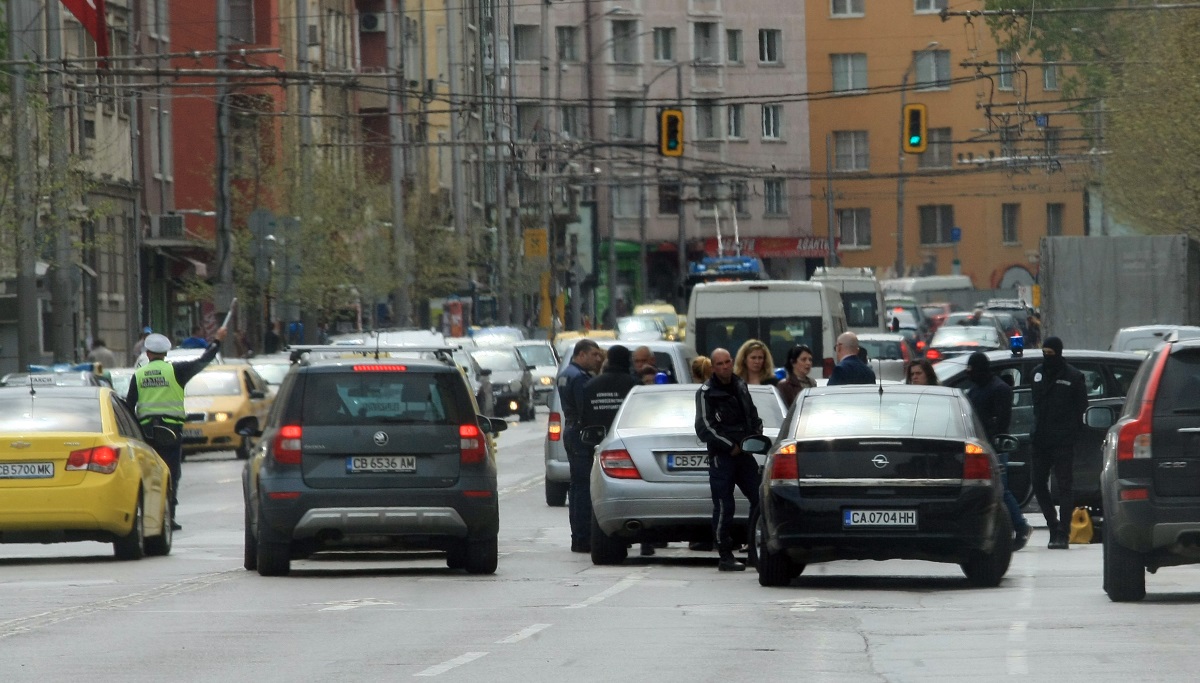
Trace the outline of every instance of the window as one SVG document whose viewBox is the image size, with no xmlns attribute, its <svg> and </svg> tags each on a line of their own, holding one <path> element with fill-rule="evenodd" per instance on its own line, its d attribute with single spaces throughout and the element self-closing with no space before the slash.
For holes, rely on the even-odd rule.
<svg viewBox="0 0 1200 683">
<path fill-rule="evenodd" d="M 1061 236 L 1063 233 L 1063 224 L 1064 204 L 1058 203 L 1048 203 L 1046 206 L 1046 236 Z"/>
<path fill-rule="evenodd" d="M 680 211 L 681 199 L 681 186 L 677 180 L 661 181 L 658 186 L 658 213 L 666 215 L 678 215 Z"/>
<path fill-rule="evenodd" d="M 535 137 L 539 128 L 541 108 L 539 103 L 518 103 L 516 106 L 516 132 L 518 140 L 533 140 Z"/>
<path fill-rule="evenodd" d="M 951 128 L 930 128 L 927 132 L 927 148 L 925 153 L 918 155 L 918 168 L 947 168 L 953 165 Z"/>
<path fill-rule="evenodd" d="M 718 197 L 719 187 L 717 179 L 706 177 L 700 180 L 698 188 L 699 210 L 705 213 L 711 213 L 716 210 Z"/>
<path fill-rule="evenodd" d="M 868 131 L 834 131 L 835 160 L 835 170 L 845 171 L 868 170 L 869 164 Z"/>
<path fill-rule="evenodd" d="M 870 208 L 856 208 L 854 209 L 838 209 L 836 215 L 841 247 L 870 247 L 871 241 Z"/>
<path fill-rule="evenodd" d="M 1045 155 L 1052 157 L 1058 156 L 1059 151 L 1059 143 L 1061 136 L 1061 129 L 1056 127 L 1048 127 L 1044 129 L 1045 145 Z"/>
<path fill-rule="evenodd" d="M 345 71 L 351 69 L 353 44 L 349 16 L 345 13 L 333 10 L 327 10 L 323 29 L 324 33 L 322 47 L 323 56 L 325 67 L 330 70 Z M 253 30 L 252 25 L 249 30 Z"/>
<path fill-rule="evenodd" d="M 654 29 L 653 33 L 654 43 L 654 60 L 659 61 L 670 62 L 675 60 L 675 29 L 659 27 Z"/>
<path fill-rule="evenodd" d="M 560 107 L 560 132 L 564 138 L 575 139 L 582 139 L 583 135 L 581 107 L 576 105 L 564 105 Z"/>
<path fill-rule="evenodd" d="M 614 111 L 612 135 L 617 138 L 631 139 L 637 137 L 637 101 L 629 99 L 615 99 L 614 104 Z"/>
<path fill-rule="evenodd" d="M 731 104 L 727 106 L 727 131 L 729 139 L 744 139 L 744 105 L 740 104 Z"/>
<path fill-rule="evenodd" d="M 1007 203 L 1002 205 L 1002 242 L 1008 244 L 1019 242 L 1019 232 L 1020 204 L 1012 203 Z"/>
<path fill-rule="evenodd" d="M 836 17 L 839 16 L 862 16 L 864 13 L 864 8 L 865 0 L 831 0 L 831 15 Z"/>
<path fill-rule="evenodd" d="M 632 20 L 612 20 L 612 49 L 613 61 L 619 63 L 638 63 L 637 22 Z"/>
<path fill-rule="evenodd" d="M 629 218 L 638 216 L 641 209 L 638 192 L 639 188 L 634 185 L 617 185 L 612 187 L 612 215 L 617 218 Z"/>
<path fill-rule="evenodd" d="M 954 225 L 954 211 L 952 205 L 928 205 L 919 207 L 920 223 L 920 244 L 927 245 L 949 244 L 951 240 L 951 230 Z"/>
<path fill-rule="evenodd" d="M 947 0 L 915 0 L 915 4 L 914 9 L 916 13 L 927 13 L 936 12 L 947 8 Z"/>
<path fill-rule="evenodd" d="M 1043 88 L 1047 91 L 1058 91 L 1060 88 L 1059 81 L 1061 73 L 1061 69 L 1058 65 L 1043 66 Z"/>
<path fill-rule="evenodd" d="M 916 87 L 920 89 L 943 88 L 950 88 L 950 52 L 946 50 L 927 50 L 914 53 L 916 80 Z"/>
<path fill-rule="evenodd" d="M 556 28 L 556 45 L 558 60 L 561 62 L 579 62 L 578 43 L 578 28 L 573 26 L 560 26 Z"/>
<path fill-rule="evenodd" d="M 759 29 L 759 62 L 766 64 L 779 64 L 783 62 L 782 49 L 782 31 L 777 29 Z"/>
<path fill-rule="evenodd" d="M 540 26 L 518 24 L 513 27 L 514 33 L 514 51 L 513 58 L 518 61 L 536 61 L 540 59 L 541 49 Z"/>
<path fill-rule="evenodd" d="M 697 100 L 695 108 L 696 116 L 696 136 L 698 140 L 715 139 L 719 139 L 719 125 L 718 127 L 719 115 L 717 112 L 717 107 L 712 100 Z"/>
<path fill-rule="evenodd" d="M 730 181 L 730 197 L 731 203 L 738 215 L 749 215 L 748 207 L 749 189 L 748 183 L 744 181 Z"/>
<path fill-rule="evenodd" d="M 785 180 L 781 178 L 768 178 L 764 180 L 763 190 L 764 192 L 764 213 L 767 215 L 786 215 L 787 211 L 786 203 L 785 184 Z"/>
<path fill-rule="evenodd" d="M 867 89 L 867 55 L 859 53 L 853 54 L 831 54 L 833 78 L 833 91 L 838 92 L 843 92 Z"/>
<path fill-rule="evenodd" d="M 713 64 L 719 62 L 719 42 L 716 23 L 708 22 L 698 22 L 693 25 L 694 35 L 693 45 L 695 60 L 700 63 Z"/>
<path fill-rule="evenodd" d="M 997 87 L 1002 90 L 1013 90 L 1014 58 L 1014 52 L 1007 50 L 999 50 L 997 54 L 998 80 Z"/>
<path fill-rule="evenodd" d="M 738 64 L 743 63 L 742 30 L 726 30 L 726 39 L 727 61 L 731 63 Z"/>
<path fill-rule="evenodd" d="M 255 43 L 255 26 L 252 0 L 229 0 L 228 6 L 229 16 L 229 38 L 234 41 L 244 43 Z M 161 8 L 159 19 L 164 28 L 167 21 L 167 13 Z"/>
<path fill-rule="evenodd" d="M 782 126 L 783 106 L 780 104 L 771 104 L 762 106 L 762 138 L 765 140 L 777 140 L 782 139 Z"/>
</svg>

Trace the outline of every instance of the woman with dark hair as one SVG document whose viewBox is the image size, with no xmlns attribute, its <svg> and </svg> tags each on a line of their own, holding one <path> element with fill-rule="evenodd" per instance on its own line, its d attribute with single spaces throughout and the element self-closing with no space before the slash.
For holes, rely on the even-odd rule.
<svg viewBox="0 0 1200 683">
<path fill-rule="evenodd" d="M 912 385 L 938 385 L 939 383 L 932 364 L 927 358 L 920 358 L 909 362 L 905 369 L 905 383 Z"/>
<path fill-rule="evenodd" d="M 806 345 L 801 344 L 791 348 L 788 353 L 785 366 L 786 378 L 776 385 L 786 405 L 790 407 L 800 392 L 808 388 L 812 388 L 816 386 L 815 380 L 809 376 L 813 365 L 814 356 L 810 348 Z"/>
</svg>

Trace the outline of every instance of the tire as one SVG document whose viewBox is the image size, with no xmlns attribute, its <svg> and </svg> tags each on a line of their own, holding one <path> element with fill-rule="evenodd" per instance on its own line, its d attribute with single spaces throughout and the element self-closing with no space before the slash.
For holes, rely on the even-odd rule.
<svg viewBox="0 0 1200 683">
<path fill-rule="evenodd" d="M 494 574 L 498 565 L 498 545 L 496 536 L 487 539 L 468 541 L 466 549 L 464 569 L 470 574 Z"/>
<path fill-rule="evenodd" d="M 262 518 L 260 513 L 257 526 L 258 532 L 256 538 L 257 572 L 262 576 L 286 576 L 290 571 L 290 544 L 286 542 L 276 542 L 269 539 L 271 531 Z"/>
<path fill-rule="evenodd" d="M 126 535 L 115 540 L 113 544 L 115 557 L 119 560 L 137 560 L 143 558 L 146 552 L 145 544 L 143 502 L 139 491 L 133 525 L 130 532 Z"/>
<path fill-rule="evenodd" d="M 628 546 L 624 541 L 610 537 L 603 532 L 593 513 L 591 525 L 590 555 L 594 565 L 617 565 L 622 563 L 628 555 Z"/>
<path fill-rule="evenodd" d="M 773 553 L 767 547 L 765 541 L 765 521 L 760 519 L 755 532 L 755 542 L 757 546 L 757 563 L 756 567 L 760 586 L 769 587 L 780 587 L 789 585 L 793 576 L 798 576 L 799 572 L 793 573 L 798 566 L 801 573 L 804 565 L 796 565 L 785 553 Z"/>
<path fill-rule="evenodd" d="M 465 569 L 467 560 L 467 551 L 466 542 L 457 543 L 447 550 L 446 561 L 448 568 L 454 570 Z"/>
<path fill-rule="evenodd" d="M 249 458 L 250 445 L 247 438 L 243 437 L 239 445 L 236 449 L 235 452 L 236 459 L 241 460 L 245 460 Z"/>
<path fill-rule="evenodd" d="M 1013 532 L 1011 520 L 1002 503 L 996 514 L 997 521 L 994 530 L 994 542 L 992 552 L 974 551 L 970 560 L 960 565 L 968 581 L 976 587 L 997 587 L 1006 573 L 1011 561 Z"/>
<path fill-rule="evenodd" d="M 1103 584 L 1105 592 L 1112 602 L 1132 602 L 1141 601 L 1146 595 L 1145 580 L 1146 571 L 1144 562 L 1140 554 L 1121 545 L 1115 538 L 1110 524 L 1104 524 L 1103 529 L 1104 534 L 1103 545 Z"/>
<path fill-rule="evenodd" d="M 566 505 L 567 497 L 569 490 L 569 483 L 546 481 L 545 482 L 545 498 L 547 506 L 556 507 L 562 507 Z"/>
<path fill-rule="evenodd" d="M 251 530 L 251 521 L 250 517 L 249 506 L 247 505 L 244 515 L 244 554 L 243 565 L 246 570 L 251 571 L 256 570 L 258 566 L 257 543 L 256 539 Z"/>
<path fill-rule="evenodd" d="M 152 536 L 145 539 L 145 547 L 146 555 L 153 556 L 165 556 L 169 554 L 172 548 L 173 540 L 173 531 L 172 526 L 173 518 L 171 510 L 171 506 L 164 495 L 164 509 L 162 515 L 162 529 L 160 534 L 156 536 Z"/>
</svg>

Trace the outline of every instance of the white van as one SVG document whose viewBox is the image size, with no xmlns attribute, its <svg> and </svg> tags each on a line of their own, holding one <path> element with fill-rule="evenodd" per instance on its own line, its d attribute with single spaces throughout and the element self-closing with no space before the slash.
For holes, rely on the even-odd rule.
<svg viewBox="0 0 1200 683">
<path fill-rule="evenodd" d="M 837 267 L 818 267 L 810 280 L 832 285 L 840 291 L 842 304 L 849 330 L 858 333 L 872 333 L 885 331 L 885 324 L 883 290 L 871 269 L 867 268 Z"/>
<path fill-rule="evenodd" d="M 692 350 L 705 356 L 719 346 L 734 354 L 745 341 L 754 338 L 767 344 L 777 367 L 785 362 L 788 351 L 796 344 L 805 344 L 812 349 L 815 358 L 813 378 L 829 377 L 834 364 L 834 350 L 837 337 L 847 330 L 845 315 L 836 289 L 819 282 L 765 280 L 698 284 L 690 295 L 685 344 Z"/>
<path fill-rule="evenodd" d="M 974 286 L 970 277 L 966 275 L 933 275 L 935 276 L 912 277 L 883 280 L 880 284 L 886 296 L 912 297 L 918 301 L 926 301 L 928 296 L 952 292 L 973 290 Z"/>
</svg>

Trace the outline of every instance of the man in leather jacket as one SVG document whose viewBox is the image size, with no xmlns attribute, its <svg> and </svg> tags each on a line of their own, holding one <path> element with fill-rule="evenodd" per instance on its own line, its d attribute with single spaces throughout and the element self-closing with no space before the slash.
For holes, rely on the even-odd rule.
<svg viewBox="0 0 1200 683">
<path fill-rule="evenodd" d="M 1072 496 L 1074 448 L 1082 429 L 1083 414 L 1088 406 L 1086 384 L 1082 373 L 1066 363 L 1062 356 L 1062 341 L 1053 335 L 1043 341 L 1043 363 L 1034 369 L 1032 389 L 1034 424 L 1031 435 L 1032 447 L 1032 471 L 1034 491 L 1050 532 L 1049 549 L 1067 549 L 1070 522 L 1074 509 Z M 1057 484 L 1059 512 L 1057 516 L 1048 484 L 1052 470 Z"/>
</svg>

